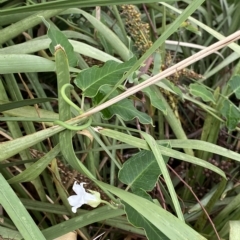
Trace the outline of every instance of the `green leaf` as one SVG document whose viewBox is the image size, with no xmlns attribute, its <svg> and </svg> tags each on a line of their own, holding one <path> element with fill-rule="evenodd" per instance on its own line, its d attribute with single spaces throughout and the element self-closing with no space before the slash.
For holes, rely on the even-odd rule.
<svg viewBox="0 0 240 240">
<path fill-rule="evenodd" d="M 113 56 L 114 55 L 114 51 L 112 47 L 106 40 L 101 33 L 97 32 L 97 33 L 96 35 L 102 45 L 104 49 L 104 52 L 108 54 Z"/>
<path fill-rule="evenodd" d="M 162 145 L 158 145 L 159 150 L 160 150 L 163 155 L 178 159 L 184 161 L 198 165 L 209 169 L 226 178 L 225 174 L 222 170 L 215 166 L 199 158 L 193 157 L 189 155 L 183 153 L 163 146 Z M 135 147 L 140 148 L 147 150 L 151 150 L 148 144 L 143 140 L 139 138 L 126 134 L 112 130 L 106 129 L 101 129 L 103 130 L 99 130 L 99 133 L 105 136 L 107 136 L 120 141 L 128 144 Z M 215 152 L 214 147 L 219 148 L 216 154 L 223 154 L 221 155 L 226 156 L 228 155 L 232 158 L 238 161 L 239 161 L 239 155 L 233 152 L 228 150 L 226 155 L 224 155 L 226 152 L 226 150 L 217 146 L 213 144 L 209 144 L 210 148 L 206 150 L 211 152 Z M 197 141 L 196 148 L 201 146 L 200 142 L 206 143 L 202 141 Z M 188 141 L 190 142 L 186 144 L 186 148 L 192 147 L 191 145 L 191 141 Z M 184 142 L 187 140 L 180 140 Z M 170 143 L 171 144 L 171 140 L 168 140 Z"/>
<path fill-rule="evenodd" d="M 101 22 L 115 33 L 120 41 L 126 46 L 128 46 L 128 42 L 127 38 L 123 32 L 122 28 L 121 23 L 116 24 L 116 16 L 108 14 L 107 11 L 106 13 L 102 7 L 100 14 L 101 14 Z M 96 10 L 94 10 L 92 15 L 95 16 L 96 16 Z M 114 11 L 114 10 L 116 6 L 113 6 L 112 10 Z M 107 32 L 106 32 L 105 36 L 109 33 Z M 116 49 L 116 45 L 115 43 L 115 47 Z M 114 41 L 115 40 L 111 41 L 114 42 Z M 120 44 L 119 47 L 120 49 Z M 98 27 L 100 27 L 99 25 Z"/>
<path fill-rule="evenodd" d="M 138 79 L 139 79 L 136 72 L 131 73 L 133 74 L 129 74 L 131 75 L 127 77 L 129 78 L 127 78 L 129 83 L 137 85 L 135 84 L 138 84 Z"/>
<path fill-rule="evenodd" d="M 56 146 L 40 159 L 25 170 L 16 176 L 15 176 L 8 180 L 8 183 L 11 184 L 22 182 L 26 182 L 34 180 L 35 178 L 39 176 L 42 172 L 48 165 L 53 159 L 53 158 L 57 156 L 57 155 L 60 151 L 60 149 L 59 145 L 56 145 Z"/>
<path fill-rule="evenodd" d="M 67 233 L 94 223 L 103 221 L 103 222 L 107 219 L 117 217 L 123 215 L 124 213 L 123 209 L 112 209 L 111 207 L 107 206 L 102 206 L 92 210 L 85 213 L 82 213 L 68 220 L 55 225 L 41 231 L 47 240 L 51 240 L 63 235 Z"/>
<path fill-rule="evenodd" d="M 203 85 L 199 85 L 201 84 L 193 83 L 195 84 L 190 84 L 190 92 L 193 96 L 197 97 L 201 97 L 203 101 L 208 102 L 210 101 L 211 102 L 215 103 L 215 100 L 213 94 Z"/>
<path fill-rule="evenodd" d="M 235 129 L 238 124 L 240 120 L 240 112 L 239 108 L 236 107 L 233 103 L 228 100 L 226 100 L 223 102 L 223 106 L 220 110 L 221 114 L 225 117 L 227 121 L 226 120 L 226 125 L 230 131 Z"/>
<path fill-rule="evenodd" d="M 239 222 L 239 220 L 237 221 L 229 221 L 229 234 L 230 238 L 228 239 L 233 240 L 238 240 L 239 238 L 240 220 Z"/>
<path fill-rule="evenodd" d="M 42 17 L 42 19 L 44 23 L 48 28 L 47 36 L 53 41 L 50 44 L 49 48 L 52 54 L 54 55 L 55 51 L 55 47 L 58 45 L 61 45 L 64 49 L 66 53 L 68 60 L 68 64 L 73 67 L 77 65 L 77 58 L 74 52 L 73 47 L 70 43 L 65 35 L 52 24 L 51 24 L 48 22 Z"/>
<path fill-rule="evenodd" d="M 151 240 L 157 240 L 155 239 L 162 240 L 166 240 L 170 239 L 166 236 L 156 227 L 138 212 L 128 204 L 125 202 L 123 202 L 123 203 L 125 207 L 124 209 L 127 215 L 128 219 L 130 223 L 137 227 L 143 228 L 145 231 L 148 239 Z"/>
<path fill-rule="evenodd" d="M 0 74 L 16 73 L 29 72 L 44 72 L 55 71 L 55 63 L 45 58 L 33 55 L 21 54 L 0 54 L 0 61 L 1 63 Z"/>
<path fill-rule="evenodd" d="M 210 199 L 205 207 L 206 212 L 213 212 L 213 208 L 217 205 L 215 205 L 216 203 L 219 199 L 223 193 L 225 189 L 227 181 L 224 177 L 218 185 L 216 190 L 213 195 L 212 195 Z M 205 212 L 202 212 L 195 224 L 194 227 L 198 232 L 202 232 L 204 228 L 205 227 L 208 220 L 207 216 L 206 216 Z"/>
<path fill-rule="evenodd" d="M 183 100 L 183 94 L 181 90 L 173 83 L 167 79 L 164 79 L 160 82 L 162 82 L 170 89 L 175 93 Z"/>
<path fill-rule="evenodd" d="M 104 188 L 112 193 L 117 196 L 133 208 L 150 222 L 165 235 L 170 239 L 185 240 L 207 240 L 193 229 L 182 221 L 170 213 L 148 200 L 128 192 L 118 188 L 102 182 L 96 181 L 97 184 L 103 188 Z"/>
<path fill-rule="evenodd" d="M 115 24 L 111 25 L 111 29 L 105 25 L 95 17 L 90 14 L 86 12 L 81 9 L 77 9 L 77 13 L 79 13 L 82 15 L 93 25 L 94 29 L 99 32 L 112 47 L 117 55 L 119 55 L 122 60 L 125 61 L 129 60 L 131 53 L 127 47 L 125 45 L 119 38 L 112 30 L 112 26 Z"/>
<path fill-rule="evenodd" d="M 70 84 L 70 75 L 68 67 L 68 63 L 65 50 L 61 47 L 57 48 L 55 53 L 56 69 L 57 78 L 58 94 L 58 102 L 59 120 L 64 121 L 71 119 L 71 114 L 70 105 L 65 101 L 64 97 L 61 93 L 61 91 L 62 87 L 66 84 Z M 68 130 L 66 130 L 60 133 L 59 134 L 59 141 L 61 152 L 66 161 L 69 158 L 65 154 L 66 151 L 70 149 L 70 146 L 72 146 L 72 131 Z M 66 193 L 61 186 L 57 181 L 55 181 L 57 190 L 60 197 L 63 203 L 67 209 L 71 212 L 71 209 L 68 200 L 67 202 L 67 197 Z M 66 89 L 65 90 L 65 94 L 68 99 L 70 99 L 70 89 L 68 88 Z M 57 167 L 55 164 L 55 168 L 57 171 Z M 58 173 L 59 172 L 54 173 L 57 175 Z"/>
<path fill-rule="evenodd" d="M 160 70 L 159 66 L 163 65 L 162 64 L 162 58 L 160 53 L 158 52 L 154 52 L 153 55 L 153 64 L 152 75 L 154 75 L 158 74 Z"/>
<path fill-rule="evenodd" d="M 131 68 L 134 63 L 135 63 L 136 59 L 135 56 L 128 61 L 123 63 L 119 63 L 111 60 L 106 62 L 103 67 L 99 68 L 98 66 L 94 66 L 91 68 L 84 70 L 78 74 L 77 78 L 73 82 L 83 91 L 85 96 L 88 97 L 94 97 L 102 86 L 107 85 L 114 85 L 122 78 L 123 74 Z"/>
<path fill-rule="evenodd" d="M 10 102 L 9 102 L 5 104 L 0 104 L 0 112 L 7 111 L 13 109 L 31 105 L 36 104 L 47 102 L 53 101 L 54 100 L 58 100 L 54 98 L 35 98 L 33 99 L 26 99 L 18 101 Z"/>
<path fill-rule="evenodd" d="M 22 240 L 22 236 L 21 235 L 18 231 L 14 230 L 4 227 L 0 226 L 0 234 L 1 240 L 7 239 L 11 240 L 9 239 L 18 240 Z"/>
<path fill-rule="evenodd" d="M 1 173 L 0 175 L 0 203 L 19 231 L 23 237 L 24 239 L 39 240 L 45 240 L 44 236 L 43 236 L 38 227 L 34 222 L 30 215 L 25 208 L 20 200 L 2 175 Z"/>
<path fill-rule="evenodd" d="M 182 23 L 181 27 L 186 29 L 192 32 L 193 33 L 194 33 L 200 36 L 200 38 L 202 34 L 201 31 L 200 32 L 197 26 L 192 24 L 191 22 L 187 21 L 183 23 Z"/>
<path fill-rule="evenodd" d="M 159 148 L 157 143 L 153 137 L 151 135 L 144 132 L 141 133 L 141 134 L 144 138 L 148 144 L 154 155 L 157 163 L 158 163 L 159 167 L 160 168 L 166 184 L 176 211 L 178 218 L 184 221 L 183 213 L 182 212 L 173 184 L 165 162 L 162 155 L 162 151 Z"/>
<path fill-rule="evenodd" d="M 136 195 L 146 199 L 152 202 L 153 202 L 153 200 L 151 196 L 144 190 L 140 188 L 136 189 L 134 189 L 133 193 L 136 194 Z"/>
<path fill-rule="evenodd" d="M 148 87 L 142 90 L 149 98 L 151 102 L 151 103 L 154 107 L 158 109 L 166 115 L 167 114 L 167 110 L 165 105 L 161 99 L 161 96 L 159 94 L 159 89 L 157 88 L 158 87 L 153 85 Z"/>
<path fill-rule="evenodd" d="M 125 121 L 130 121 L 134 119 L 134 118 L 138 118 L 141 123 L 144 124 L 153 124 L 152 120 L 150 116 L 143 112 L 138 111 L 133 104 L 133 101 L 129 99 L 123 99 L 117 103 L 112 105 L 107 108 L 102 110 L 101 113 L 103 114 L 103 118 L 107 120 L 111 118 L 115 115 L 117 115 L 123 119 Z M 95 99 L 99 102 L 107 93 L 111 91 L 111 87 L 109 86 L 104 86 L 98 94 Z M 118 95 L 118 91 L 116 89 L 110 96 L 110 97 L 114 97 Z"/>
<path fill-rule="evenodd" d="M 143 189 L 146 191 L 151 191 L 154 187 L 157 181 L 160 174 L 161 174 L 160 169 L 152 152 L 150 151 L 143 150 L 136 154 L 123 164 L 123 166 L 119 173 L 119 180 L 124 183 L 131 187 L 132 191 L 136 190 L 137 189 Z"/>
<path fill-rule="evenodd" d="M 230 80 L 228 84 L 229 84 L 230 87 L 235 94 L 238 100 L 239 98 L 240 100 L 240 75 L 238 74 L 239 75 L 234 75 Z"/>
</svg>

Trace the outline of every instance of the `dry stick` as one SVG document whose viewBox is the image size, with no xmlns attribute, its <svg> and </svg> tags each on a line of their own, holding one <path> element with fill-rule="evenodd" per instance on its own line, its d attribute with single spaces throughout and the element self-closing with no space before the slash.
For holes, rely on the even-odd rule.
<svg viewBox="0 0 240 240">
<path fill-rule="evenodd" d="M 145 4 L 142 4 L 147 18 L 154 34 L 155 39 L 159 38 L 158 37 L 157 30 L 156 32 L 156 27 L 155 27 L 151 18 L 149 14 L 149 12 Z"/>
<path fill-rule="evenodd" d="M 161 191 L 159 183 L 157 181 L 156 187 L 159 193 L 160 197 L 162 201 L 162 205 L 163 209 L 167 210 L 166 203 L 166 202 L 163 195 L 162 191 Z"/>
<path fill-rule="evenodd" d="M 176 171 L 167 164 L 167 167 L 178 177 L 180 181 L 182 181 L 185 185 L 191 192 L 204 212 L 206 215 L 210 223 L 211 224 L 218 239 L 218 240 L 222 240 L 221 239 L 218 233 L 214 223 L 213 222 L 210 217 L 208 213 L 204 207 L 201 202 L 196 195 L 192 189 L 193 188 L 189 186 L 180 176 Z"/>
<path fill-rule="evenodd" d="M 224 39 L 217 42 L 182 61 L 168 68 L 162 72 L 133 87 L 128 89 L 123 93 L 94 108 L 86 112 L 79 116 L 78 116 L 71 120 L 72 123 L 76 120 L 87 117 L 104 109 L 124 99 L 149 86 L 154 84 L 159 81 L 190 65 L 190 64 L 194 63 L 203 58 L 215 52 L 220 49 L 237 40 L 240 39 L 240 30 L 232 34 Z"/>
</svg>

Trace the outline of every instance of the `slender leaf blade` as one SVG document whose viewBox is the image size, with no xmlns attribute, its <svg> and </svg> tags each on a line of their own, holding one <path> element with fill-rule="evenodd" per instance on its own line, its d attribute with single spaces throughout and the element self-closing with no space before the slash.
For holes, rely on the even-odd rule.
<svg viewBox="0 0 240 240">
<path fill-rule="evenodd" d="M 15 176 L 8 180 L 8 183 L 11 184 L 22 182 L 26 182 L 34 180 L 35 178 L 39 176 L 42 172 L 59 152 L 60 152 L 60 147 L 61 146 L 57 145 L 56 146 L 40 159 L 25 170 L 16 176 Z"/>
<path fill-rule="evenodd" d="M 215 103 L 215 100 L 212 92 L 211 92 L 203 85 L 199 85 L 201 84 L 193 83 L 195 84 L 190 84 L 190 92 L 193 96 L 200 97 L 201 97 L 203 101 L 207 102 L 211 102 Z"/>
<path fill-rule="evenodd" d="M 155 140 L 151 135 L 144 133 L 142 133 L 143 136 L 147 142 L 155 157 L 160 169 L 161 169 L 162 173 L 169 191 L 173 203 L 177 214 L 178 218 L 184 221 L 184 219 L 182 211 L 178 200 L 177 195 L 174 188 L 170 175 L 168 171 L 161 152 L 156 141 Z"/>
<path fill-rule="evenodd" d="M 206 239 L 186 224 L 180 220 L 170 213 L 148 200 L 118 188 L 102 182 L 98 181 L 97 182 L 98 185 L 104 188 L 117 196 L 141 214 L 158 229 L 165 235 L 170 239 L 187 240 L 197 239 L 200 240 L 206 240 Z"/>
<path fill-rule="evenodd" d="M 24 239 L 41 240 L 45 240 L 44 236 L 43 235 L 37 226 L 34 222 L 30 215 L 25 208 L 22 203 L 12 189 L 3 176 L 0 173 L 0 202 L 3 207 L 20 232 Z"/>
<path fill-rule="evenodd" d="M 225 178 L 226 178 L 225 174 L 222 170 L 215 166 L 199 158 L 194 157 L 180 152 L 173 149 L 170 149 L 166 147 L 159 145 L 158 146 L 158 147 L 163 155 L 175 158 L 184 161 L 198 165 L 211 170 L 215 172 Z M 101 129 L 100 128 L 99 133 L 104 135 L 118 140 L 122 142 L 124 142 L 133 146 L 147 150 L 151 150 L 150 149 L 147 143 L 143 140 L 136 137 L 112 130 L 106 129 Z M 190 145 L 187 147 L 191 147 Z M 232 155 L 235 156 L 235 154 Z"/>
<path fill-rule="evenodd" d="M 169 238 L 163 234 L 160 230 L 144 217 L 139 213 L 132 207 L 128 204 L 125 202 L 123 202 L 124 206 L 124 209 L 131 224 L 135 225 L 134 226 L 143 228 L 145 230 L 147 238 L 150 240 L 157 240 L 155 239 L 162 240 L 169 240 Z"/>
</svg>

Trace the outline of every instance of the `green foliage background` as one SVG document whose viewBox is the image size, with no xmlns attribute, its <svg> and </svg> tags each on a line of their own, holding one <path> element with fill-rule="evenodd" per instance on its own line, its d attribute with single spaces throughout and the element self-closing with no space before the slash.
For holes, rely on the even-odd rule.
<svg viewBox="0 0 240 240">
<path fill-rule="evenodd" d="M 240 36 L 238 31 L 240 2 L 227 0 L 215 1 L 206 0 L 180 1 L 122 1 L 101 0 L 89 1 L 9 1 L 1 0 L 0 5 L 0 158 L 0 203 L 2 208 L 0 226 L 0 239 L 54 239 L 73 231 L 83 239 L 96 239 L 103 233 L 103 239 L 123 239 L 131 235 L 149 239 L 238 239 L 239 219 L 239 122 L 240 118 L 239 103 L 240 90 L 239 67 L 240 48 L 237 41 Z M 71 187 L 76 179 L 82 182 L 87 181 L 89 190 L 95 188 L 110 203 L 93 209 L 85 205 L 76 214 L 72 213 L 67 197 L 72 194 Z M 234 33 L 236 38 L 222 45 L 219 50 L 208 56 L 193 54 Z M 73 177 L 65 182 L 62 172 Z M 183 66 L 183 60 L 189 60 L 187 64 Z"/>
</svg>

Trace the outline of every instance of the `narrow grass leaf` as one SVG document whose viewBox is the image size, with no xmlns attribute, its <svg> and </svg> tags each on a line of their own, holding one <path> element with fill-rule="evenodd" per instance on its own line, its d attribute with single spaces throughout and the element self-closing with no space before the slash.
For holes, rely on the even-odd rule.
<svg viewBox="0 0 240 240">
<path fill-rule="evenodd" d="M 232 217 L 231 214 L 236 213 L 239 217 L 239 212 L 240 198 L 240 194 L 238 193 L 233 199 L 231 202 L 227 204 L 221 212 L 215 217 L 213 221 L 214 221 L 215 227 L 216 225 L 219 229 L 218 225 L 219 226 L 223 223 L 227 223 L 231 218 Z"/>
<path fill-rule="evenodd" d="M 22 203 L 2 175 L 1 173 L 0 175 L 0 202 L 4 209 L 7 213 L 23 237 L 24 239 L 39 240 L 45 240 L 45 239 L 38 227 L 34 222 L 30 215 L 25 208 Z"/>
<path fill-rule="evenodd" d="M 59 126 L 55 126 L 57 127 L 50 128 L 22 137 L 9 141 L 4 142 L 0 143 L 0 150 L 1 154 L 0 157 L 0 161 L 6 160 L 7 159 L 13 156 L 21 151 L 34 145 L 62 131 L 64 128 Z"/>
<path fill-rule="evenodd" d="M 62 1 L 45 2 L 37 4 L 24 6 L 22 7 L 18 7 L 7 9 L 9 8 L 0 11 L 0 13 L 6 15 L 15 13 L 16 14 L 24 12 L 44 10 L 62 8 L 78 7 L 80 8 L 87 7 L 104 6 L 115 5 L 117 1 L 113 0 L 81 0 L 81 2 L 78 1 L 80 0 L 72 0 L 70 3 L 69 0 L 60 0 Z M 132 0 L 131 3 L 134 4 L 141 3 L 145 3 L 145 1 L 143 0 Z M 129 4 L 129 0 L 119 0 L 117 4 Z M 176 0 L 166 0 L 169 2 L 173 2 Z M 147 0 L 150 2 L 155 2 L 155 0 Z"/>
<path fill-rule="evenodd" d="M 0 40 L 0 44 L 2 44 L 11 39 L 12 39 L 20 34 L 21 34 L 27 30 L 41 23 L 42 19 L 41 21 L 40 15 L 41 16 L 47 19 L 52 17 L 58 14 L 64 10 L 58 8 L 58 9 L 43 11 L 36 13 L 25 18 L 11 25 L 0 30 L 0 36 L 1 36 Z M 13 8 L 12 11 L 13 9 L 15 10 L 17 8 Z M 19 13 L 18 11 L 17 14 Z"/>
<path fill-rule="evenodd" d="M 163 155 L 174 158 L 194 164 L 207 168 L 215 172 L 225 178 L 226 178 L 225 174 L 222 170 L 215 166 L 203 160 L 183 153 L 160 145 L 158 145 L 158 147 Z M 113 130 L 105 129 L 101 129 L 100 128 L 99 133 L 104 135 L 118 140 L 122 142 L 124 142 L 130 145 L 147 150 L 151 150 L 150 149 L 147 143 L 143 140 L 139 138 L 135 137 L 119 132 Z M 187 146 L 191 148 L 191 145 Z"/>
<path fill-rule="evenodd" d="M 194 23 L 207 32 L 212 36 L 213 36 L 219 40 L 223 39 L 226 37 L 224 36 L 215 30 L 211 28 L 205 24 L 201 21 L 200 21 L 189 15 L 187 19 Z M 165 2 L 161 2 L 161 4 L 174 11 L 180 14 L 181 17 L 183 13 L 185 12 L 183 11 L 178 9 L 173 6 L 170 5 Z M 240 54 L 240 49 L 239 45 L 235 43 L 232 43 L 227 46 L 237 53 Z M 199 1 L 199 7 L 203 2 L 205 1 Z M 196 0 L 195 3 L 195 4 L 197 3 L 198 5 L 198 0 Z M 192 4 L 193 6 L 193 3 Z"/>
<path fill-rule="evenodd" d="M 17 101 L 11 102 L 9 102 L 5 104 L 1 104 L 0 107 L 0 112 L 2 112 L 17 108 L 25 106 L 27 106 L 41 103 L 48 102 L 56 100 L 55 98 L 35 98 L 33 99 L 29 99 Z"/>
<path fill-rule="evenodd" d="M 114 49 L 115 53 L 119 55 L 123 61 L 126 61 L 130 59 L 131 53 L 129 50 L 114 32 L 109 28 L 101 22 L 96 18 L 90 14 L 80 9 L 79 8 L 77 12 L 83 15 L 94 27 L 105 39 L 112 47 Z"/>
<path fill-rule="evenodd" d="M 211 213 L 212 212 L 212 208 L 214 207 L 216 202 L 220 199 L 220 197 L 224 190 L 226 186 L 227 181 L 226 179 L 222 179 L 213 195 L 212 196 L 205 207 L 205 209 L 207 213 Z M 208 219 L 206 213 L 202 211 L 202 212 L 195 224 L 195 229 L 200 232 L 204 231 L 203 229 L 206 224 L 206 223 Z"/>
<path fill-rule="evenodd" d="M 177 196 L 176 192 L 175 192 L 173 184 L 171 178 L 167 169 L 166 164 L 164 160 L 161 152 L 159 148 L 157 143 L 153 137 L 148 134 L 142 132 L 141 134 L 142 134 L 149 146 L 152 151 L 160 168 L 169 192 L 178 217 L 180 220 L 184 221 L 183 213 L 182 212 Z"/>
<path fill-rule="evenodd" d="M 59 119 L 59 120 L 64 121 L 71 119 L 71 111 L 69 103 L 65 101 L 64 96 L 62 96 L 61 91 L 61 90 L 65 84 L 70 84 L 70 76 L 67 55 L 64 49 L 60 44 L 55 47 L 55 51 L 56 71 L 57 76 L 58 96 Z M 56 177 L 55 182 L 56 187 L 59 195 L 65 206 L 69 211 L 71 214 L 71 208 L 67 199 L 67 195 L 63 188 L 61 184 L 60 185 L 61 180 L 56 161 L 53 161 L 52 165 L 51 167 Z M 59 142 L 61 151 L 66 160 L 68 160 L 68 156 L 66 156 L 65 152 L 65 148 L 70 149 L 70 146 L 72 146 L 72 131 L 66 129 L 66 130 L 59 133 Z M 70 99 L 70 90 L 71 89 L 67 88 L 65 90 L 65 94 L 68 99 Z M 65 141 L 68 140 L 67 142 Z"/>
<path fill-rule="evenodd" d="M 60 151 L 60 147 L 61 146 L 57 145 L 56 146 L 41 158 L 40 159 L 25 170 L 16 176 L 15 176 L 8 180 L 8 183 L 11 184 L 22 182 L 26 182 L 34 180 L 35 178 L 39 176 L 48 165 L 57 155 Z"/>
<path fill-rule="evenodd" d="M 53 213 L 63 215 L 63 214 L 68 215 L 69 213 L 69 212 L 61 203 L 61 205 L 56 203 L 52 204 L 52 203 L 38 201 L 30 199 L 26 199 L 20 198 L 21 202 L 22 202 L 26 209 L 31 210 L 39 211 L 42 212 Z M 85 210 L 82 210 L 82 212 L 83 214 Z"/>
<path fill-rule="evenodd" d="M 42 57 L 32 55 L 22 54 L 0 54 L 0 61 L 1 63 L 0 74 L 16 73 L 31 72 L 49 72 L 49 71 L 53 72 L 55 69 L 55 63 L 49 60 Z"/>
<path fill-rule="evenodd" d="M 160 145 L 164 144 L 168 144 L 174 148 L 186 148 L 188 147 L 193 149 L 200 150 L 204 151 L 211 152 L 218 155 L 224 156 L 224 157 L 233 159 L 237 161 L 240 161 L 240 154 L 222 147 L 211 143 L 199 140 L 195 140 L 181 139 L 183 140 L 177 139 L 171 139 L 169 140 L 161 140 L 157 141 Z"/>
<path fill-rule="evenodd" d="M 124 210 L 126 211 L 127 217 L 130 223 L 137 227 L 143 228 L 145 232 L 148 239 L 149 240 L 157 240 L 155 239 L 162 240 L 169 240 L 169 238 L 165 235 L 155 226 L 145 218 L 138 212 L 135 209 L 125 202 L 123 202 L 124 206 Z"/>
<path fill-rule="evenodd" d="M 61 95 L 60 92 L 63 85 L 71 83 L 70 82 L 70 76 L 68 68 L 68 64 L 66 56 L 64 50 L 60 47 L 56 52 L 55 54 L 56 58 L 57 76 L 58 84 L 58 90 L 59 114 L 59 118 L 61 121 L 65 121 L 71 119 L 71 113 L 70 106 Z M 79 160 L 76 156 L 72 145 L 72 135 L 73 137 L 72 131 L 68 130 L 66 130 L 59 134 L 59 140 L 61 151 L 65 159 L 72 167 L 74 169 L 87 176 L 92 179 L 94 178 L 90 172 L 88 170 Z M 66 89 L 66 93 L 65 91 L 66 96 L 70 99 L 70 93 L 69 89 Z"/>
<path fill-rule="evenodd" d="M 170 213 L 148 200 L 118 188 L 102 182 L 97 181 L 98 185 L 104 188 L 112 193 L 128 204 L 138 212 L 141 214 L 158 229 L 165 235 L 170 239 L 187 240 L 191 240 L 195 239 L 202 240 L 207 240 L 182 221 L 180 220 Z"/>
<path fill-rule="evenodd" d="M 43 37 L 39 39 L 39 38 L 32 40 L 19 44 L 15 44 L 15 45 L 0 49 L 1 56 L 3 54 L 24 54 L 33 53 L 48 48 L 51 41 L 50 39 L 45 36 L 43 36 Z M 113 60 L 117 62 L 121 62 L 119 59 L 104 52 L 95 47 L 89 45 L 85 43 L 74 40 L 69 40 L 73 47 L 75 52 L 82 54 L 91 58 L 96 59 L 100 61 L 105 62 L 109 60 Z M 80 72 L 79 68 L 78 71 L 74 70 L 76 71 L 74 72 Z M 72 68 L 69 69 L 72 70 Z"/>
<path fill-rule="evenodd" d="M 97 223 L 97 222 L 106 220 L 107 219 L 112 218 L 123 215 L 124 213 L 123 209 L 113 209 L 108 206 L 103 206 L 85 213 L 72 218 L 69 220 L 63 222 L 56 225 L 43 230 L 42 232 L 45 237 L 47 240 L 51 240 L 55 238 L 63 235 L 71 231 L 73 231 L 82 227 L 84 227 L 93 223 Z"/>
</svg>

